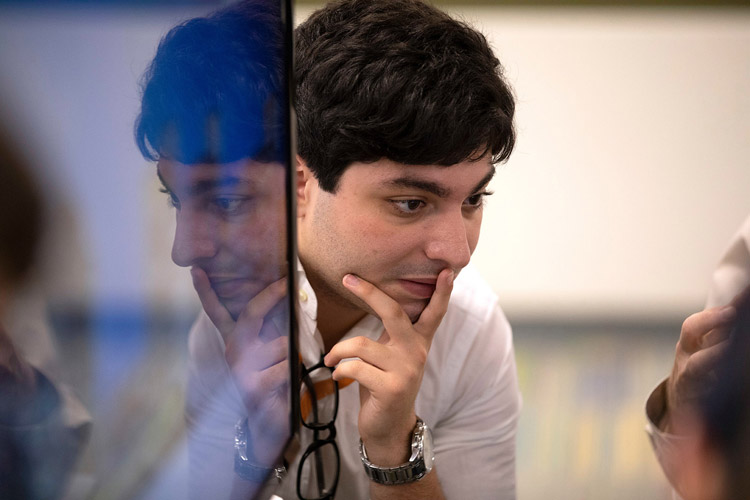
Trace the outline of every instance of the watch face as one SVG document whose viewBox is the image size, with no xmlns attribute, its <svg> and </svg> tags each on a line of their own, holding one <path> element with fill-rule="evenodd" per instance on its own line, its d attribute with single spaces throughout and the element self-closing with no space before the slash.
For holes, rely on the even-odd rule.
<svg viewBox="0 0 750 500">
<path fill-rule="evenodd" d="M 425 425 L 424 431 L 423 442 L 423 454 L 426 471 L 428 472 L 432 469 L 434 457 L 433 452 L 433 442 L 431 430 Z"/>
</svg>

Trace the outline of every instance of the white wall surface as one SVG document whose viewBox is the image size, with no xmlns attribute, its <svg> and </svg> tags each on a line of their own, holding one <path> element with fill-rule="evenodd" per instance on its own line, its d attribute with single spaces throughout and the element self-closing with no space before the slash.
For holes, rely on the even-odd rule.
<svg viewBox="0 0 750 500">
<path fill-rule="evenodd" d="M 486 31 L 515 88 L 518 101 L 518 143 L 513 156 L 494 181 L 495 197 L 489 202 L 483 236 L 475 260 L 501 296 L 501 302 L 511 316 L 589 317 L 594 316 L 681 316 L 702 307 L 711 271 L 728 241 L 750 210 L 750 10 L 608 9 L 567 9 L 531 10 L 468 10 L 464 15 Z"/>
</svg>

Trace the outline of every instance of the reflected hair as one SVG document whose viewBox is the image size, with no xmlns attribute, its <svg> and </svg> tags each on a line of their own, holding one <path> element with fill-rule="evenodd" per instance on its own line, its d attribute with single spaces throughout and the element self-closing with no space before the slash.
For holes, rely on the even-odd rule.
<svg viewBox="0 0 750 500">
<path fill-rule="evenodd" d="M 298 153 L 304 159 L 324 191 L 335 192 L 340 177 L 351 162 L 373 162 L 383 158 L 404 164 L 449 166 L 466 160 L 476 160 L 490 152 L 494 163 L 505 161 L 511 153 L 515 140 L 513 120 L 515 105 L 512 91 L 503 74 L 503 69 L 484 36 L 470 26 L 423 2 L 412 0 L 348 0 L 333 3 L 314 13 L 295 30 L 295 49 L 296 111 L 298 119 Z"/>
<path fill-rule="evenodd" d="M 191 19 L 172 28 L 160 42 L 155 57 L 141 79 L 141 109 L 135 124 L 135 139 L 143 157 L 155 161 L 164 156 L 187 164 L 204 163 L 226 163 L 248 158 L 267 162 L 284 160 L 287 140 L 282 109 L 285 86 L 283 75 L 283 39 L 279 2 L 264 0 L 243 1 L 219 10 L 208 16 Z"/>
</svg>

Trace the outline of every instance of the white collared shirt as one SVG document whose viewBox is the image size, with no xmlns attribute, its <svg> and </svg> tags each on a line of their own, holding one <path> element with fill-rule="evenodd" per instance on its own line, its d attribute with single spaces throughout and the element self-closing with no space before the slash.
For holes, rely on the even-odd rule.
<svg viewBox="0 0 750 500">
<path fill-rule="evenodd" d="M 470 265 L 456 279 L 448 310 L 435 335 L 429 354 L 421 387 L 416 400 L 416 413 L 433 429 L 435 466 L 447 499 L 515 499 L 515 441 L 518 416 L 521 404 L 510 326 L 498 305 L 496 296 Z M 234 425 L 246 412 L 234 384 L 221 383 L 231 376 L 224 357 L 224 344 L 219 333 L 203 312 L 191 330 L 189 343 L 190 363 L 187 412 L 190 436 L 190 489 L 195 498 L 228 499 L 233 478 Z M 359 409 L 359 390 L 356 382 L 341 389 L 338 416 L 336 420 L 337 441 L 341 459 L 341 470 L 336 499 L 365 499 L 369 497 L 369 482 L 363 470 L 358 451 L 359 439 L 357 420 Z M 299 272 L 299 345 L 303 363 L 309 366 L 319 361 L 323 348 L 323 340 L 317 328 L 317 299 L 300 265 Z M 384 327 L 376 316 L 367 315 L 345 335 L 344 339 L 361 336 L 376 340 Z M 296 499 L 296 460 L 277 493 L 286 500 Z M 305 449 L 311 438 L 309 429 L 300 430 L 301 452 Z M 218 398 L 216 387 L 225 387 L 225 395 Z"/>
</svg>

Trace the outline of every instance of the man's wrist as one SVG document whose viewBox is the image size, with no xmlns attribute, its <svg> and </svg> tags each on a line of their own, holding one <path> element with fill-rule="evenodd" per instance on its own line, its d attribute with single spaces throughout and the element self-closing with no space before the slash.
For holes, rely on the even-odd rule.
<svg viewBox="0 0 750 500">
<path fill-rule="evenodd" d="M 425 423 L 417 417 L 415 426 L 411 435 L 408 459 L 400 461 L 397 465 L 383 465 L 374 461 L 368 453 L 362 440 L 360 440 L 360 456 L 366 474 L 373 482 L 384 485 L 398 485 L 410 483 L 420 480 L 432 470 L 433 460 L 433 451 L 431 431 Z"/>
<path fill-rule="evenodd" d="M 254 455 L 250 451 L 250 444 L 247 418 L 241 418 L 235 426 L 235 456 L 234 465 L 235 473 L 240 477 L 248 481 L 259 483 L 264 482 L 273 475 L 280 482 L 286 474 L 287 470 L 285 464 L 274 466 L 266 466 L 256 463 Z"/>
<path fill-rule="evenodd" d="M 392 428 L 388 435 L 382 439 L 378 439 L 362 435 L 361 440 L 366 448 L 368 456 L 373 463 L 382 466 L 394 466 L 402 464 L 408 460 L 411 454 L 410 449 L 413 433 L 418 419 L 417 415 L 413 415 L 407 425 L 403 426 L 403 430 L 396 430 Z"/>
</svg>

